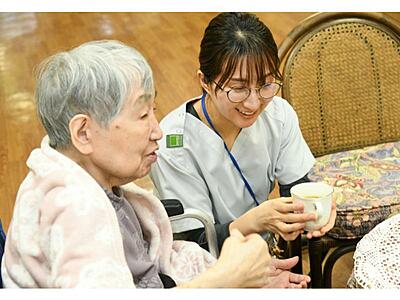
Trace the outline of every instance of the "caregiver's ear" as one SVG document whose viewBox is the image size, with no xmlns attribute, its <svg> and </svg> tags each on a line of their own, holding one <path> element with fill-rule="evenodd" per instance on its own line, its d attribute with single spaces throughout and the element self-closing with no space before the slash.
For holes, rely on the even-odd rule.
<svg viewBox="0 0 400 300">
<path fill-rule="evenodd" d="M 89 154 L 93 152 L 93 145 L 92 141 L 94 128 L 92 127 L 95 125 L 93 120 L 87 115 L 83 114 L 77 114 L 70 120 L 69 125 L 70 135 L 72 144 L 80 153 L 85 155 Z"/>
<path fill-rule="evenodd" d="M 211 91 L 209 86 L 206 82 L 205 84 L 205 75 L 199 70 L 198 69 L 197 74 L 198 77 L 201 87 L 202 85 L 202 89 L 206 91 L 209 95 L 210 94 L 210 90 Z"/>
</svg>

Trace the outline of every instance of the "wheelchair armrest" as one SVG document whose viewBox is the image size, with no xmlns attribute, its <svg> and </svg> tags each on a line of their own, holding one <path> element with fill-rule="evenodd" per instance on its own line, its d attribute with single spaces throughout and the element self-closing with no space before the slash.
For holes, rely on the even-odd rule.
<svg viewBox="0 0 400 300">
<path fill-rule="evenodd" d="M 182 204 L 179 200 L 175 199 L 165 199 L 161 201 L 164 207 L 167 212 L 168 217 L 170 217 L 183 214 L 184 212 L 184 210 Z"/>
<path fill-rule="evenodd" d="M 211 219 L 208 215 L 201 211 L 196 209 L 186 209 L 184 213 L 182 214 L 170 217 L 171 222 L 185 219 L 189 218 L 190 219 L 195 219 L 199 221 L 203 224 L 205 231 L 206 238 L 208 245 L 209 251 L 214 257 L 218 258 L 219 254 L 216 231 L 213 223 Z"/>
<path fill-rule="evenodd" d="M 195 219 L 201 222 L 205 229 L 205 233 L 209 249 L 209 251 L 214 257 L 218 258 L 219 254 L 216 231 L 213 223 L 209 216 L 201 211 L 196 209 L 187 209 L 185 212 L 182 204 L 179 200 L 175 199 L 163 199 L 161 201 L 164 207 L 171 222 L 178 221 L 184 219 Z"/>
</svg>

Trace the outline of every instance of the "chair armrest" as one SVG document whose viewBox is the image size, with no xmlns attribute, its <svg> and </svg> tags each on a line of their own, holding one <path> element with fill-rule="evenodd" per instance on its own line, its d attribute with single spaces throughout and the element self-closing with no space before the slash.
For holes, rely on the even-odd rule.
<svg viewBox="0 0 400 300">
<path fill-rule="evenodd" d="M 218 258 L 219 254 L 216 231 L 213 223 L 211 219 L 208 215 L 201 211 L 196 209 L 186 209 L 183 214 L 177 215 L 170 217 L 171 222 L 180 220 L 188 218 L 192 218 L 200 221 L 203 225 L 205 229 L 205 232 L 208 245 L 209 251 L 214 257 Z"/>
<path fill-rule="evenodd" d="M 183 214 L 184 212 L 184 210 L 182 204 L 179 200 L 175 199 L 163 199 L 161 201 L 167 213 L 168 217 L 170 217 Z"/>
<path fill-rule="evenodd" d="M 211 219 L 208 215 L 201 211 L 196 209 L 188 209 L 184 210 L 182 203 L 176 199 L 163 199 L 161 201 L 163 205 L 166 210 L 168 216 L 171 223 L 180 220 L 188 218 L 199 220 L 203 225 L 205 229 L 206 240 L 207 240 L 209 251 L 214 257 L 218 258 L 219 254 L 217 239 L 216 231 L 213 223 Z"/>
</svg>

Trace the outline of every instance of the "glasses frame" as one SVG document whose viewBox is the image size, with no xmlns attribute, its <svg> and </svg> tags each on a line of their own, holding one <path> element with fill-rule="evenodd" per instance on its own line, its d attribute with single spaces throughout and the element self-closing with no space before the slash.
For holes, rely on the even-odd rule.
<svg viewBox="0 0 400 300">
<path fill-rule="evenodd" d="M 283 85 L 283 83 L 274 81 L 274 82 L 264 84 L 264 85 L 258 88 L 251 88 L 247 87 L 242 89 L 247 89 L 249 92 L 248 96 L 242 100 L 240 101 L 232 101 L 229 96 L 229 94 L 233 89 L 226 90 L 221 87 L 218 83 L 213 80 L 212 82 L 222 91 L 226 93 L 227 95 L 228 100 L 233 103 L 240 103 L 248 99 L 248 98 L 251 94 L 252 90 L 255 90 L 258 97 L 266 101 L 271 99 L 278 94 Z M 276 92 L 273 96 L 266 98 L 261 96 L 260 91 L 264 86 L 268 85 L 270 84 L 276 84 L 279 86 Z"/>
</svg>

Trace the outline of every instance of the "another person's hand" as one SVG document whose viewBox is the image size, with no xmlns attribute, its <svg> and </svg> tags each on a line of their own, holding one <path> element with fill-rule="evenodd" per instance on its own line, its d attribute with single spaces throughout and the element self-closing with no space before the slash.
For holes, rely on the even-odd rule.
<svg viewBox="0 0 400 300">
<path fill-rule="evenodd" d="M 296 239 L 296 237 L 304 231 L 305 223 L 309 221 L 314 221 L 316 218 L 315 214 L 311 213 L 302 213 L 304 209 L 304 204 L 300 202 L 294 202 L 291 197 L 283 197 L 266 201 L 254 208 L 250 210 L 240 217 L 231 223 L 230 228 L 231 230 L 235 228 L 239 229 L 245 235 L 255 232 L 271 231 L 280 235 L 284 240 L 288 241 Z"/>
<path fill-rule="evenodd" d="M 272 258 L 269 263 L 268 272 L 267 270 L 268 281 L 265 287 L 270 288 L 303 288 L 307 287 L 307 283 L 311 281 L 310 277 L 306 275 L 296 274 L 288 271 L 298 263 L 299 258 L 297 256 L 287 259 L 280 259 Z"/>
<path fill-rule="evenodd" d="M 332 202 L 332 207 L 330 217 L 328 223 L 324 226 L 318 230 L 312 232 L 308 232 L 306 237 L 310 239 L 314 237 L 319 237 L 323 236 L 323 235 L 334 227 L 337 213 L 336 208 L 336 197 L 334 192 Z"/>
</svg>

